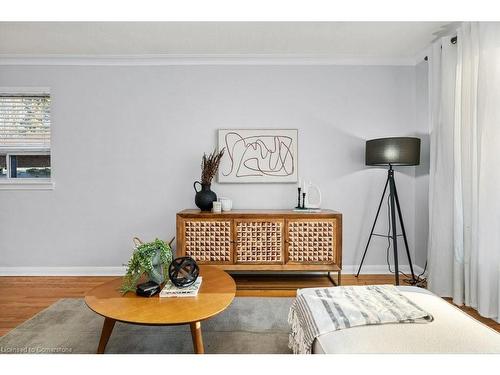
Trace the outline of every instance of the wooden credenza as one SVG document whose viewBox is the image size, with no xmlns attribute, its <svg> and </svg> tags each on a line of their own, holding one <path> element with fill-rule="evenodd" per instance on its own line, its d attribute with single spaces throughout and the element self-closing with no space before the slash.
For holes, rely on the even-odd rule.
<svg viewBox="0 0 500 375">
<path fill-rule="evenodd" d="M 200 264 L 215 265 L 227 271 L 315 271 L 338 272 L 337 285 L 340 281 L 342 258 L 342 215 L 336 211 L 324 210 L 318 213 L 299 213 L 292 210 L 237 210 L 219 213 L 203 212 L 192 209 L 177 212 L 177 256 L 192 256 Z"/>
</svg>

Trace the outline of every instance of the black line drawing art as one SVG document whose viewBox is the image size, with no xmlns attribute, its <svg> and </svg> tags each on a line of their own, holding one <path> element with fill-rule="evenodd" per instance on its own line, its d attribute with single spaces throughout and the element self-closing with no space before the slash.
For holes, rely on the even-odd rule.
<svg viewBox="0 0 500 375">
<path fill-rule="evenodd" d="M 224 143 L 219 146 L 226 148 L 227 152 L 226 157 L 228 161 L 220 171 L 220 175 L 225 177 L 229 176 L 244 180 L 248 180 L 249 177 L 262 178 L 262 183 L 268 177 L 273 177 L 273 181 L 278 181 L 286 178 L 290 179 L 296 172 L 296 158 L 295 144 L 296 140 L 282 131 L 278 130 L 274 131 L 259 131 L 229 130 L 220 139 Z"/>
</svg>

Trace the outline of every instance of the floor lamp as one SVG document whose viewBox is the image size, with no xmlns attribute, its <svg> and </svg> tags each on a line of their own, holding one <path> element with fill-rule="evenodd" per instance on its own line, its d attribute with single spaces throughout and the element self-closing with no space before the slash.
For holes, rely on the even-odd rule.
<svg viewBox="0 0 500 375">
<path fill-rule="evenodd" d="M 399 274 L 398 259 L 397 240 L 396 213 L 397 212 L 408 259 L 413 282 L 416 281 L 408 245 L 407 238 L 397 191 L 394 176 L 393 166 L 414 166 L 419 165 L 420 159 L 420 139 L 411 137 L 392 137 L 369 140 L 366 142 L 365 157 L 365 164 L 369 166 L 388 166 L 388 173 L 387 178 L 371 231 L 365 249 L 356 277 L 359 276 L 372 236 L 389 237 L 392 241 L 394 254 L 395 274 L 395 284 L 399 286 Z M 391 230 L 389 235 L 378 234 L 374 233 L 375 227 L 388 186 L 389 186 L 390 214 Z"/>
</svg>

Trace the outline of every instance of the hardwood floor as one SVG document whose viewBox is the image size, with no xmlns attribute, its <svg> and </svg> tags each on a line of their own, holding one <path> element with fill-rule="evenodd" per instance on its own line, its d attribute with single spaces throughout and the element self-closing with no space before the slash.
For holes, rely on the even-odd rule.
<svg viewBox="0 0 500 375">
<path fill-rule="evenodd" d="M 0 277 L 0 336 L 4 335 L 9 331 L 49 306 L 61 298 L 76 298 L 83 297 L 87 291 L 98 285 L 115 277 L 72 277 Z M 331 286 L 330 280 L 325 276 L 261 276 L 233 275 L 237 285 L 237 296 L 274 296 L 279 297 L 294 296 L 296 288 Z M 393 275 L 361 275 L 358 279 L 352 275 L 342 275 L 342 285 L 393 284 Z M 476 311 L 467 307 L 460 308 L 468 314 L 500 332 L 500 324 L 490 319 L 480 317 Z"/>
<path fill-rule="evenodd" d="M 244 275 L 232 274 L 237 284 L 237 296 L 253 296 L 294 297 L 298 288 L 317 287 L 329 287 L 333 285 L 331 281 L 325 276 L 283 275 L 278 276 L 252 275 Z M 342 285 L 364 285 L 387 284 L 392 284 L 394 279 L 392 275 L 360 275 L 359 279 L 352 275 L 346 275 L 342 274 Z M 332 273 L 333 280 L 336 280 L 336 273 Z"/>
<path fill-rule="evenodd" d="M 115 277 L 0 277 L 0 337 L 23 322 L 49 306 L 61 298 L 76 298 L 83 297 L 87 291 L 104 282 L 114 278 Z"/>
</svg>

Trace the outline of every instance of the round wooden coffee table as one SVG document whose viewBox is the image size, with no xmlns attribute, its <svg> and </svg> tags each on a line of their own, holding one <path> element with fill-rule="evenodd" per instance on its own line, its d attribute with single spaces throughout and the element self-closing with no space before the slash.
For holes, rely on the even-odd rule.
<svg viewBox="0 0 500 375">
<path fill-rule="evenodd" d="M 196 297 L 161 298 L 157 295 L 149 298 L 137 296 L 130 292 L 123 296 L 119 291 L 123 278 L 118 278 L 97 287 L 88 292 L 85 298 L 86 305 L 95 312 L 105 318 L 99 343 L 97 353 L 103 353 L 116 321 L 133 324 L 144 325 L 175 325 L 190 324 L 191 331 L 195 353 L 200 354 L 204 353 L 201 329 L 201 322 L 225 310 L 231 303 L 235 296 L 236 285 L 234 281 L 230 275 L 214 266 L 200 266 L 200 274 L 203 278 L 199 293 Z"/>
</svg>

